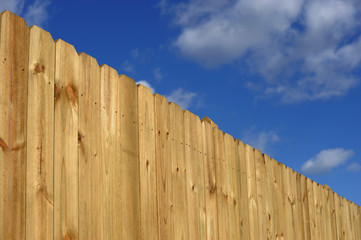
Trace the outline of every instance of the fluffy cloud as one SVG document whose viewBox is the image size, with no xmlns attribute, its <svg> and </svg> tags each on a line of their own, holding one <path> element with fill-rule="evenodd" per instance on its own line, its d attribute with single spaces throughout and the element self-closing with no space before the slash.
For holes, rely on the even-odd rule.
<svg viewBox="0 0 361 240">
<path fill-rule="evenodd" d="M 174 90 L 170 95 L 166 96 L 169 102 L 173 102 L 181 106 L 183 108 L 181 109 L 186 109 L 190 107 L 197 95 L 198 94 L 194 92 L 190 92 L 186 91 L 182 88 L 177 88 L 179 89 Z"/>
<path fill-rule="evenodd" d="M 334 148 L 336 149 L 331 149 L 323 150 L 314 157 L 310 159 L 303 164 L 301 168 L 301 171 L 306 174 L 311 174 L 318 175 L 325 174 L 329 172 L 334 168 L 346 162 L 349 158 L 353 156 L 354 152 L 351 150 L 346 150 L 342 148 Z"/>
<path fill-rule="evenodd" d="M 361 165 L 359 163 L 355 162 L 351 164 L 347 167 L 347 170 L 353 172 L 357 172 L 361 171 Z"/>
<path fill-rule="evenodd" d="M 246 63 L 250 72 L 259 75 L 262 80 L 256 83 L 247 83 L 247 85 L 263 93 L 263 97 L 275 97 L 286 103 L 317 100 L 326 100 L 332 97 L 343 95 L 358 84 L 359 79 L 354 73 L 361 64 L 361 6 L 357 0 L 260 0 L 255 1 L 239 0 L 193 0 L 175 5 L 169 4 L 164 0 L 160 4 L 163 13 L 172 13 L 174 17 L 174 24 L 182 29 L 174 44 L 183 55 L 207 67 L 213 67 L 237 61 L 242 61 Z"/>
<path fill-rule="evenodd" d="M 252 129 L 248 131 L 243 133 L 243 137 L 241 138 L 244 143 L 248 144 L 253 147 L 258 149 L 259 150 L 264 153 L 266 153 L 269 151 L 269 147 L 273 144 L 280 141 L 280 138 L 275 131 L 268 131 L 254 132 L 254 128 L 250 128 Z"/>
<path fill-rule="evenodd" d="M 41 26 L 47 22 L 48 16 L 47 8 L 51 3 L 50 1 L 44 0 L 27 1 L 25 5 L 25 0 L 2 0 L 0 3 L 0 12 L 5 11 L 3 10 L 8 10 L 23 17 L 26 21 L 29 26 L 34 25 Z"/>
<path fill-rule="evenodd" d="M 182 88 L 177 88 L 177 89 L 173 91 L 168 95 L 164 96 L 167 98 L 168 102 L 173 102 L 177 104 L 183 108 L 181 109 L 186 109 L 190 107 L 194 102 L 197 96 L 197 93 L 187 91 Z M 152 92 L 155 93 L 155 88 L 148 82 L 144 80 L 142 80 L 135 83 L 137 84 L 141 84 L 151 89 Z"/>
<path fill-rule="evenodd" d="M 163 74 L 161 72 L 160 68 L 158 67 L 154 69 L 153 72 L 154 77 L 159 83 L 163 78 Z"/>
</svg>

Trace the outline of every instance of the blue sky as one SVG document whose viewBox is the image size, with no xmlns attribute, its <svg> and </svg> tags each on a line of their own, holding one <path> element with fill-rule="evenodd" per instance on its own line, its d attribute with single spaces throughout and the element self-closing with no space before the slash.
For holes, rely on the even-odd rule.
<svg viewBox="0 0 361 240">
<path fill-rule="evenodd" d="M 1 0 L 0 10 L 10 10 L 25 18 L 30 26 L 35 24 L 49 31 L 55 40 L 60 38 L 74 45 L 78 52 L 84 52 L 96 58 L 99 64 L 106 64 L 144 84 L 151 86 L 155 91 L 202 117 L 207 116 L 217 123 L 220 129 L 245 142 L 316 181 L 328 185 L 340 195 L 361 206 L 361 6 L 357 0 L 266 0 L 248 1 L 244 0 L 130 1 L 97 1 Z"/>
</svg>

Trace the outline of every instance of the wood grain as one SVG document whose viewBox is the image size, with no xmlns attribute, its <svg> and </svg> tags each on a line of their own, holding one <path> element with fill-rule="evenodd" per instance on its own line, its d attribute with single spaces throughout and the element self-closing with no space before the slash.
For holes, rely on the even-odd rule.
<svg viewBox="0 0 361 240">
<path fill-rule="evenodd" d="M 26 175 L 27 137 L 28 73 L 29 39 L 29 31 L 24 19 L 5 10 L 0 17 L 0 86 L 0 181 L 0 238 L 5 239 L 25 239 L 26 209 Z"/>
<path fill-rule="evenodd" d="M 169 105 L 165 97 L 155 93 L 155 110 L 156 118 L 155 116 L 156 128 L 156 156 L 157 178 L 158 213 L 159 239 L 172 239 L 173 235 L 173 210 L 172 187 L 172 163 L 170 157 L 171 153 L 170 130 L 170 120 Z"/>
<path fill-rule="evenodd" d="M 119 137 L 119 142 L 117 147 L 119 152 L 119 158 L 116 159 L 115 172 L 116 175 L 115 182 L 116 205 L 115 210 L 117 214 L 116 223 L 116 227 L 120 229 L 119 234 L 116 235 L 115 239 L 139 239 L 141 230 L 140 227 L 140 197 L 139 193 L 140 189 L 139 178 L 139 139 L 138 116 L 138 104 L 137 87 L 134 80 L 124 75 L 119 75 L 119 90 L 120 109 L 121 113 L 118 119 L 120 128 Z"/>
<path fill-rule="evenodd" d="M 154 97 L 150 89 L 142 85 L 138 85 L 138 116 L 139 120 L 138 124 L 139 130 L 139 153 L 140 175 L 140 191 L 141 207 L 140 205 L 141 213 L 141 239 L 158 239 L 158 225 L 157 202 L 157 172 L 155 154 L 156 149 L 155 147 L 156 143 L 155 138 L 155 112 Z"/>
<path fill-rule="evenodd" d="M 185 141 L 184 136 L 185 136 L 183 112 L 180 106 L 174 103 L 169 103 L 170 119 L 170 128 L 171 150 L 172 172 L 172 183 L 173 213 L 174 239 L 189 239 L 188 231 L 187 210 L 187 194 L 186 187 L 187 189 L 186 178 L 186 171 L 185 152 L 184 145 Z"/>
<path fill-rule="evenodd" d="M 54 132 L 54 82 L 55 60 L 55 43 L 49 33 L 33 25 L 30 30 L 29 68 L 28 79 L 28 103 L 27 140 L 28 144 L 27 151 L 27 178 L 26 211 L 26 225 L 31 227 L 26 227 L 26 239 L 53 239 L 54 195 L 54 177 L 53 172 L 54 168 L 53 154 Z"/>
<path fill-rule="evenodd" d="M 54 115 L 54 240 L 67 238 L 74 239 L 78 239 L 79 234 L 78 219 L 79 213 L 78 202 L 79 198 L 78 194 L 79 178 L 78 143 L 78 121 L 79 65 L 79 58 L 77 53 L 73 46 L 61 40 L 56 40 L 56 57 L 54 97 L 55 104 Z"/>
<path fill-rule="evenodd" d="M 101 121 L 100 116 L 100 109 L 106 107 L 100 103 L 100 69 L 97 60 L 82 52 L 79 56 L 79 123 L 78 138 L 79 160 L 79 239 L 102 239 L 102 224 L 101 226 L 102 215 L 101 206 L 102 202 L 101 187 L 102 183 L 101 170 L 102 165 L 101 160 L 101 151 L 99 141 L 101 139 L 100 130 Z M 88 115 L 91 111 L 91 117 Z"/>
</svg>

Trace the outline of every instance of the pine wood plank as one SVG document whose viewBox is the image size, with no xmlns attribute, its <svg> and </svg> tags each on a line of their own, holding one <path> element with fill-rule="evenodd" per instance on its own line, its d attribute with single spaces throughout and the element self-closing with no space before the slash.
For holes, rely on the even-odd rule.
<svg viewBox="0 0 361 240">
<path fill-rule="evenodd" d="M 78 192 L 79 163 L 78 158 L 78 118 L 79 58 L 77 53 L 73 46 L 61 40 L 56 40 L 56 58 L 54 99 L 55 103 L 54 116 L 54 208 L 54 240 L 68 238 L 73 239 L 77 239 L 79 235 L 78 220 Z"/>
<path fill-rule="evenodd" d="M 267 191 L 266 184 L 267 178 L 268 178 L 265 166 L 265 162 L 262 154 L 258 149 L 254 149 L 255 165 L 256 176 L 257 194 L 258 217 L 259 231 L 260 236 L 259 234 L 260 239 L 266 239 L 268 234 L 267 231 L 267 224 L 268 216 L 266 206 L 266 189 Z"/>
<path fill-rule="evenodd" d="M 54 180 L 53 169 L 54 164 L 53 157 L 54 129 L 54 88 L 55 54 L 55 43 L 49 33 L 33 25 L 30 29 L 29 63 L 28 86 L 28 96 L 27 147 L 27 172 L 26 207 L 26 239 L 53 239 L 53 204 L 54 188 L 53 184 Z"/>
<path fill-rule="evenodd" d="M 295 171 L 294 170 L 293 174 L 295 182 L 294 185 L 296 197 L 295 196 L 296 202 L 296 223 L 297 231 L 295 231 L 296 236 L 300 239 L 310 239 L 305 237 L 305 230 L 304 211 L 304 205 L 303 198 L 302 185 L 301 181 L 304 181 L 304 179 L 302 180 L 301 176 L 302 175 Z"/>
<path fill-rule="evenodd" d="M 174 103 L 169 103 L 170 119 L 170 131 L 171 145 L 172 175 L 172 186 L 173 208 L 173 213 L 174 239 L 189 239 L 188 233 L 187 212 L 187 195 L 186 186 L 187 188 L 186 179 L 186 168 L 184 142 L 184 121 L 183 112 L 180 106 Z"/>
<path fill-rule="evenodd" d="M 242 141 L 236 140 L 237 155 L 237 159 L 239 166 L 239 175 L 238 179 L 239 183 L 239 193 L 240 197 L 239 201 L 240 209 L 240 216 L 238 224 L 240 225 L 240 233 L 241 239 L 249 239 L 250 237 L 249 218 L 249 207 L 247 181 L 247 175 L 246 156 L 245 147 Z"/>
<path fill-rule="evenodd" d="M 238 221 L 239 217 L 239 210 L 238 206 L 239 204 L 237 186 L 237 182 L 236 178 L 237 174 L 236 155 L 236 151 L 233 137 L 228 134 L 224 134 L 225 163 L 225 167 L 227 172 L 225 173 L 226 181 L 226 190 L 227 194 L 226 198 L 227 204 L 228 216 L 229 230 L 231 239 L 240 239 L 240 229 Z"/>
<path fill-rule="evenodd" d="M 246 154 L 247 180 L 248 197 L 249 205 L 249 210 L 250 232 L 250 239 L 260 239 L 259 224 L 258 217 L 258 213 L 257 190 L 256 172 L 255 165 L 255 157 L 253 149 L 248 145 L 246 143 L 245 148 Z"/>
<path fill-rule="evenodd" d="M 101 173 L 102 210 L 101 214 L 103 239 L 115 239 L 118 230 L 120 230 L 116 223 L 115 214 L 116 200 L 115 202 L 114 186 L 117 182 L 114 170 L 117 162 L 117 156 L 119 147 L 119 137 L 120 127 L 119 125 L 120 109 L 119 90 L 119 77 L 117 71 L 106 65 L 102 65 L 100 69 L 101 80 L 100 81 L 100 103 L 102 107 L 100 108 L 101 120 L 100 126 L 101 144 L 100 142 L 101 167 L 102 175 Z"/>
<path fill-rule="evenodd" d="M 334 193 L 333 195 L 335 206 L 335 212 L 336 224 L 337 238 L 338 240 L 342 240 L 344 239 L 344 235 L 342 225 L 342 213 L 341 200 L 337 193 Z"/>
<path fill-rule="evenodd" d="M 173 235 L 173 211 L 172 206 L 173 202 L 172 195 L 172 163 L 170 158 L 171 152 L 171 145 L 169 137 L 170 125 L 170 120 L 169 105 L 165 97 L 155 93 L 155 111 L 156 133 L 156 154 L 157 180 L 158 202 L 158 217 L 159 239 L 172 239 Z"/>
<path fill-rule="evenodd" d="M 206 211 L 205 194 L 205 184 L 204 179 L 205 171 L 203 159 L 203 145 L 202 128 L 202 124 L 199 117 L 193 113 L 194 134 L 193 141 L 193 148 L 194 160 L 196 160 L 197 174 L 198 180 L 198 198 L 200 226 L 200 235 L 201 239 L 206 239 L 207 233 Z"/>
<path fill-rule="evenodd" d="M 219 238 L 218 233 L 218 227 L 217 204 L 217 193 L 216 170 L 215 153 L 215 149 L 213 135 L 213 130 L 214 126 L 206 120 L 202 120 L 203 130 L 203 149 L 204 161 L 205 173 L 204 177 L 205 181 L 205 190 L 206 204 L 207 238 L 209 240 L 215 240 Z"/>
<path fill-rule="evenodd" d="M 139 151 L 140 173 L 140 178 L 141 218 L 141 239 L 158 239 L 158 225 L 157 202 L 157 177 L 155 153 L 155 112 L 154 97 L 150 89 L 142 85 L 138 85 L 138 95 L 139 137 Z M 182 189 L 176 189 L 180 191 Z"/>
<path fill-rule="evenodd" d="M 227 169 L 225 163 L 226 159 L 225 152 L 225 145 L 224 141 L 223 132 L 217 128 L 213 129 L 215 148 L 216 174 L 217 190 L 217 203 L 218 221 L 218 225 L 219 239 L 230 239 L 229 223 L 228 220 L 229 219 L 227 205 L 228 192 L 227 191 Z"/>
<path fill-rule="evenodd" d="M 141 230 L 140 227 L 140 198 L 139 193 L 140 189 L 139 182 L 139 145 L 138 112 L 138 104 L 137 87 L 134 80 L 124 75 L 119 75 L 119 90 L 120 109 L 121 113 L 119 119 L 118 117 L 120 127 L 118 148 L 119 154 L 119 158 L 116 159 L 115 171 L 116 177 L 115 191 L 116 195 L 116 206 L 115 211 L 117 211 L 116 219 L 116 223 L 120 230 L 116 236 L 116 239 L 139 239 Z"/>
<path fill-rule="evenodd" d="M 310 178 L 306 178 L 307 190 L 307 194 L 309 210 L 310 231 L 311 238 L 309 238 L 313 240 L 315 239 L 317 240 L 318 239 L 317 230 L 318 226 L 316 218 L 316 211 L 314 194 L 313 187 L 313 183 Z"/>
<path fill-rule="evenodd" d="M 186 181 L 187 203 L 187 208 L 189 239 L 201 239 L 200 213 L 199 186 L 198 158 L 196 150 L 195 150 L 197 142 L 197 136 L 195 122 L 195 115 L 187 110 L 182 111 L 184 115 L 185 145 L 185 151 L 186 173 Z"/>
<path fill-rule="evenodd" d="M 308 199 L 307 182 L 306 178 L 304 175 L 300 175 L 301 194 L 302 207 L 304 228 L 304 239 L 311 239 L 311 225 L 309 213 L 309 203 Z"/>
<path fill-rule="evenodd" d="M 99 125 L 101 124 L 100 113 L 100 109 L 106 107 L 100 103 L 100 69 L 96 60 L 92 57 L 82 52 L 79 56 L 79 124 L 78 137 L 79 159 L 79 239 L 102 239 L 102 224 L 101 226 L 102 215 L 101 206 L 102 202 L 101 187 L 102 183 L 101 170 L 102 165 L 101 160 L 101 151 L 99 141 L 101 138 Z M 91 112 L 91 118 L 89 115 Z"/>
<path fill-rule="evenodd" d="M 274 172 L 272 166 L 272 161 L 268 155 L 264 154 L 263 155 L 263 156 L 265 164 L 265 170 L 267 174 L 266 185 L 265 184 L 266 191 L 265 195 L 266 203 L 266 223 L 267 235 L 267 239 L 271 240 L 275 239 L 275 237 L 277 230 L 276 226 L 275 209 L 275 202 L 274 177 Z"/>
<path fill-rule="evenodd" d="M 7 239 L 25 239 L 25 228 L 26 220 L 25 215 L 26 211 L 25 207 L 26 203 L 26 165 L 27 143 L 26 139 L 27 127 L 27 116 L 28 72 L 29 40 L 29 30 L 24 20 L 12 13 L 5 11 L 0 15 L 0 101 L 0 182 L 1 186 L 0 195 L 0 238 Z"/>
</svg>

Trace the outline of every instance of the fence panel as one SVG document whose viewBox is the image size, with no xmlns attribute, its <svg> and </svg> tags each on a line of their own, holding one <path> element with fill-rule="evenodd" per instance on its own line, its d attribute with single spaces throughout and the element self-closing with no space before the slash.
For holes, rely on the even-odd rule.
<svg viewBox="0 0 361 240">
<path fill-rule="evenodd" d="M 218 233 L 218 226 L 217 203 L 217 191 L 216 170 L 215 153 L 215 149 L 213 135 L 213 130 L 214 126 L 210 123 L 206 121 L 202 121 L 203 127 L 203 146 L 204 164 L 205 172 L 204 176 L 205 182 L 205 188 L 206 210 L 207 232 L 207 240 L 214 240 L 219 238 Z"/>
<path fill-rule="evenodd" d="M 165 240 L 170 239 L 174 236 L 173 232 L 172 195 L 172 181 L 171 183 L 172 163 L 170 158 L 171 150 L 171 145 L 169 139 L 170 124 L 170 120 L 169 105 L 167 101 L 163 96 L 156 94 L 155 97 L 156 140 L 157 185 L 158 197 L 158 216 L 159 238 Z"/>
<path fill-rule="evenodd" d="M 79 234 L 78 221 L 78 179 L 79 170 L 78 153 L 78 106 L 79 72 L 79 58 L 77 53 L 73 46 L 61 40 L 56 40 L 56 57 L 54 101 L 55 101 L 54 118 L 54 212 L 54 239 L 78 238 Z"/>
<path fill-rule="evenodd" d="M 255 165 L 256 177 L 257 199 L 258 213 L 258 217 L 259 229 L 260 239 L 266 239 L 268 234 L 266 229 L 268 217 L 267 215 L 266 198 L 265 200 L 267 189 L 267 180 L 268 178 L 265 163 L 265 161 L 262 154 L 259 150 L 255 149 L 254 150 Z"/>
<path fill-rule="evenodd" d="M 30 29 L 29 59 L 28 90 L 28 110 L 27 133 L 27 169 L 26 202 L 26 225 L 31 227 L 26 227 L 26 239 L 53 239 L 53 203 L 54 190 L 53 159 L 54 123 L 54 81 L 55 59 L 55 43 L 49 33 L 33 25 Z"/>
<path fill-rule="evenodd" d="M 103 106 L 100 110 L 100 118 L 101 122 L 99 127 L 100 129 L 101 141 L 100 145 L 101 168 L 102 173 L 101 176 L 101 185 L 102 210 L 101 214 L 102 234 L 103 239 L 115 239 L 117 231 L 120 230 L 116 220 L 116 215 L 119 214 L 115 212 L 116 204 L 114 189 L 116 181 L 115 167 L 118 159 L 119 159 L 119 137 L 120 127 L 119 125 L 120 111 L 119 90 L 119 77 L 117 71 L 106 65 L 102 65 L 100 68 L 100 105 Z"/>
<path fill-rule="evenodd" d="M 238 200 L 238 194 L 234 186 L 236 183 L 236 151 L 233 137 L 228 134 L 224 134 L 224 143 L 225 159 L 224 163 L 225 169 L 224 177 L 226 181 L 225 190 L 226 194 L 225 198 L 227 206 L 229 230 L 230 234 L 230 239 L 240 239 L 239 232 L 240 232 L 237 217 L 239 217 L 237 204 Z"/>
<path fill-rule="evenodd" d="M 1 13 L 0 28 L 0 104 L 1 111 L 0 120 L 0 146 L 1 150 L 0 157 L 0 185 L 1 183 L 0 202 L 0 237 L 7 239 L 25 239 L 25 225 L 26 221 L 25 217 L 26 191 L 26 163 L 27 143 L 26 139 L 27 127 L 27 119 L 28 67 L 29 45 L 29 31 L 25 20 L 7 11 Z"/>
<path fill-rule="evenodd" d="M 180 106 L 174 103 L 170 103 L 169 107 L 170 113 L 170 131 L 171 145 L 172 177 L 172 185 L 173 207 L 173 211 L 174 239 L 189 239 L 188 233 L 187 216 L 187 195 L 186 186 L 187 188 L 186 179 L 186 168 L 184 143 L 185 139 L 184 138 L 185 134 L 184 129 L 184 121 L 183 112 Z"/>
<path fill-rule="evenodd" d="M 247 178 L 248 200 L 249 210 L 250 232 L 250 238 L 253 239 L 260 239 L 259 225 L 258 218 L 258 214 L 257 191 L 256 176 L 255 161 L 255 157 L 253 148 L 246 144 L 245 147 L 246 156 Z"/>
<path fill-rule="evenodd" d="M 131 79 L 124 75 L 120 75 L 119 80 L 119 92 L 121 116 L 118 118 L 120 126 L 120 137 L 118 147 L 120 151 L 120 159 L 118 159 L 115 167 L 116 179 L 117 182 L 115 192 L 116 192 L 117 206 L 116 210 L 119 215 L 119 219 L 121 230 L 121 234 L 119 235 L 119 239 L 140 239 L 140 211 L 139 180 L 139 146 L 138 111 L 138 104 L 137 87 L 133 79 Z"/>
<path fill-rule="evenodd" d="M 239 185 L 239 189 L 238 189 L 240 197 L 239 201 L 240 209 L 240 217 L 238 221 L 238 223 L 240 226 L 240 233 L 241 239 L 249 239 L 250 237 L 249 220 L 249 209 L 248 192 L 247 181 L 248 183 L 247 174 L 247 170 L 246 157 L 245 146 L 242 141 L 237 140 L 236 142 L 237 154 L 237 159 L 239 166 L 239 173 L 238 177 Z"/>
<path fill-rule="evenodd" d="M 141 239 L 158 239 L 158 226 L 157 203 L 157 188 L 155 150 L 155 114 L 154 97 L 150 89 L 142 85 L 138 85 L 138 101 L 139 131 L 139 153 L 140 175 L 140 189 L 141 207 L 140 205 L 141 213 Z"/>
<path fill-rule="evenodd" d="M 100 117 L 100 109 L 106 107 L 100 103 L 100 69 L 97 60 L 82 52 L 79 56 L 79 118 L 78 143 L 79 155 L 79 239 L 102 239 L 101 217 L 101 186 L 102 182 L 101 171 L 101 158 L 99 141 L 100 137 L 100 130 L 99 126 L 101 122 Z M 91 111 L 91 117 L 88 115 Z"/>
</svg>

